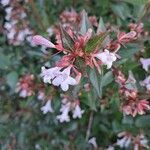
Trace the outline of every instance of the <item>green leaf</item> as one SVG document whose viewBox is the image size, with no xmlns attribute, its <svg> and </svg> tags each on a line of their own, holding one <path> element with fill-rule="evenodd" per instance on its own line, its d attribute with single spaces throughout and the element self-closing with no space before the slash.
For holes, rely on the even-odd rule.
<svg viewBox="0 0 150 150">
<path fill-rule="evenodd" d="M 10 64 L 10 62 L 8 56 L 6 56 L 2 54 L 0 54 L 0 69 L 7 69 Z"/>
<path fill-rule="evenodd" d="M 18 80 L 18 74 L 14 71 L 10 72 L 8 75 L 7 73 L 6 80 L 7 78 L 7 83 L 11 88 L 11 89 L 15 90 L 16 85 Z"/>
<path fill-rule="evenodd" d="M 106 33 L 102 33 L 100 34 L 95 36 L 88 41 L 86 45 L 84 50 L 86 50 L 84 51 L 89 53 L 93 51 L 98 47 L 100 48 L 102 45 L 104 41 L 108 34 Z"/>
<path fill-rule="evenodd" d="M 111 8 L 115 15 L 119 17 L 123 20 L 126 20 L 126 18 L 131 16 L 130 10 L 128 6 L 124 3 L 120 3 L 118 4 L 113 4 L 112 3 Z"/>
<path fill-rule="evenodd" d="M 129 75 L 125 85 L 126 88 L 132 90 L 137 90 L 136 81 L 133 74 L 131 70 L 130 69 L 128 75 L 129 73 Z"/>
<path fill-rule="evenodd" d="M 104 18 L 100 17 L 99 24 L 98 26 L 97 33 L 101 32 L 103 32 L 101 33 L 106 32 L 106 28 L 104 22 L 103 23 L 103 19 Z"/>
<path fill-rule="evenodd" d="M 136 46 L 128 46 L 127 48 L 123 48 L 118 51 L 118 53 L 121 57 L 122 59 L 127 58 L 129 59 L 133 57 L 134 54 L 140 51 L 140 48 Z"/>
<path fill-rule="evenodd" d="M 61 36 L 63 47 L 68 50 L 72 50 L 74 45 L 74 41 L 66 31 L 64 28 L 60 26 L 61 32 Z"/>
<path fill-rule="evenodd" d="M 99 79 L 95 69 L 90 69 L 90 75 L 89 75 L 91 83 L 95 89 L 99 97 L 103 96 L 102 95 L 102 92 L 100 86 L 100 81 L 101 83 L 100 77 Z"/>
<path fill-rule="evenodd" d="M 111 71 L 107 72 L 102 78 L 101 83 L 101 88 L 106 86 L 112 82 L 113 80 L 113 75 Z"/>
<path fill-rule="evenodd" d="M 81 15 L 81 19 L 80 32 L 82 35 L 85 35 L 87 32 L 89 28 L 93 29 L 93 27 L 90 22 L 86 12 L 87 11 L 83 10 Z"/>
<path fill-rule="evenodd" d="M 130 3 L 134 5 L 140 5 L 145 4 L 149 1 L 147 0 L 122 0 L 122 1 Z"/>
<path fill-rule="evenodd" d="M 129 116 L 127 116 L 125 115 L 122 120 L 123 125 L 124 124 L 127 124 L 132 125 L 134 122 L 133 117 Z"/>
<path fill-rule="evenodd" d="M 149 128 L 150 126 L 150 115 L 144 115 L 146 116 L 141 116 L 136 119 L 135 124 L 137 127 L 144 128 Z"/>
</svg>

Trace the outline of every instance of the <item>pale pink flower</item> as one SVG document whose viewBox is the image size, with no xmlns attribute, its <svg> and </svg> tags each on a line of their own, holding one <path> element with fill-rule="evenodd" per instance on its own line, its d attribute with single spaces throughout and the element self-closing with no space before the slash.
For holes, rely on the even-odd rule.
<svg viewBox="0 0 150 150">
<path fill-rule="evenodd" d="M 34 76 L 29 74 L 25 75 L 19 79 L 19 83 L 18 81 L 15 91 L 20 94 L 19 95 L 19 96 L 24 98 L 28 96 L 31 96 L 34 92 L 34 84 L 33 79 L 34 81 Z"/>
<path fill-rule="evenodd" d="M 51 100 L 48 100 L 44 106 L 40 108 L 42 109 L 40 110 L 44 113 L 42 114 L 45 114 L 49 112 L 53 113 L 54 111 L 51 105 Z"/>
<path fill-rule="evenodd" d="M 73 117 L 74 119 L 79 118 L 81 118 L 83 113 L 84 113 L 84 110 L 81 110 L 80 106 L 78 105 L 77 104 L 72 112 L 73 113 Z"/>
<path fill-rule="evenodd" d="M 0 3 L 4 6 L 8 5 L 10 1 L 11 0 L 1 0 Z"/>
<path fill-rule="evenodd" d="M 145 71 L 148 71 L 149 70 L 150 62 L 150 58 L 145 58 L 147 59 L 141 58 L 140 61 L 142 64 L 144 70 L 145 68 Z"/>
<path fill-rule="evenodd" d="M 112 146 L 110 146 L 105 150 L 114 150 L 116 149 Z"/>
<path fill-rule="evenodd" d="M 19 96 L 24 98 L 28 96 L 28 91 L 26 90 L 21 90 L 19 94 Z"/>
<path fill-rule="evenodd" d="M 130 133 L 126 132 L 122 132 L 118 134 L 118 137 L 122 139 L 117 139 L 117 141 L 116 145 L 117 145 L 122 148 L 126 148 L 130 145 L 132 136 L 131 135 Z"/>
<path fill-rule="evenodd" d="M 137 114 L 141 115 L 145 114 L 145 110 L 150 110 L 149 102 L 146 100 L 136 100 L 138 101 L 134 100 L 130 100 L 129 103 L 123 106 L 123 111 L 126 115 L 130 115 L 129 114 L 133 116 L 134 118 Z"/>
<path fill-rule="evenodd" d="M 68 67 L 61 72 L 56 76 L 52 82 L 53 85 L 57 86 L 61 85 L 59 86 L 61 87 L 63 91 L 67 91 L 69 89 L 69 85 L 76 85 L 77 83 L 77 81 L 73 78 L 70 76 L 70 71 L 71 67 L 70 66 Z"/>
<path fill-rule="evenodd" d="M 101 52 L 94 55 L 96 57 L 100 60 L 101 60 L 104 65 L 107 65 L 107 69 L 110 69 L 112 65 L 113 62 L 116 61 L 117 58 L 116 58 L 115 54 L 110 52 L 106 49 L 105 48 L 104 52 Z"/>
<path fill-rule="evenodd" d="M 133 146 L 134 150 L 141 150 L 143 148 L 149 149 L 150 147 L 148 145 L 148 141 L 142 133 L 141 135 L 137 135 L 134 139 L 133 141 L 134 147 Z"/>
<path fill-rule="evenodd" d="M 118 42 L 123 44 L 131 41 L 136 39 L 137 33 L 134 31 L 130 31 L 129 33 L 121 32 L 118 36 Z"/>
<path fill-rule="evenodd" d="M 138 114 L 142 115 L 145 114 L 145 110 L 150 110 L 149 101 L 145 100 L 140 100 L 137 105 L 137 110 Z"/>
<path fill-rule="evenodd" d="M 144 80 L 140 82 L 141 86 L 145 86 L 149 92 L 150 90 L 150 74 L 149 76 L 144 79 Z"/>
<path fill-rule="evenodd" d="M 93 147 L 96 148 L 98 147 L 96 142 L 96 138 L 94 137 L 91 138 L 87 141 L 89 142 L 87 143 L 92 144 Z"/>
<path fill-rule="evenodd" d="M 44 84 L 45 83 L 50 83 L 51 85 L 51 80 L 55 78 L 58 74 L 60 74 L 61 67 L 55 67 L 48 69 L 47 69 L 44 67 L 42 67 L 41 77 L 43 77 Z"/>
<path fill-rule="evenodd" d="M 136 31 L 139 35 L 140 34 L 143 32 L 143 25 L 144 27 L 143 23 L 135 24 L 136 23 L 131 23 L 130 22 L 129 27 L 132 31 Z"/>
<path fill-rule="evenodd" d="M 71 105 L 70 107 L 71 103 L 69 102 L 65 104 L 62 104 L 60 111 L 61 112 L 63 113 L 59 115 L 58 114 L 57 118 L 61 123 L 64 122 L 69 122 L 70 120 L 69 113 L 70 109 Z"/>
<path fill-rule="evenodd" d="M 45 38 L 39 35 L 34 35 L 36 36 L 33 36 L 32 42 L 37 45 L 42 45 L 49 48 L 55 48 L 55 45 L 51 42 Z"/>
<path fill-rule="evenodd" d="M 39 91 L 38 94 L 37 99 L 40 100 L 44 100 L 45 99 L 45 95 L 44 91 Z"/>
</svg>

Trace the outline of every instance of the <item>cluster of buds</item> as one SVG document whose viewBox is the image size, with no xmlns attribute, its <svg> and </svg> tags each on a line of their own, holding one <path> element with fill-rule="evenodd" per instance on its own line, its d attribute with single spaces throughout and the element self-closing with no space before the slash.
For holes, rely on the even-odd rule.
<svg viewBox="0 0 150 150">
<path fill-rule="evenodd" d="M 123 101 L 122 102 L 122 111 L 127 115 L 132 115 L 134 117 L 138 114 L 142 115 L 146 113 L 145 112 L 146 110 L 150 110 L 149 101 L 148 101 L 145 99 L 139 100 L 138 95 L 138 91 L 136 87 L 136 81 L 131 72 L 129 72 L 129 76 L 128 79 L 126 79 L 123 73 L 119 70 L 114 70 L 115 78 L 116 76 L 116 81 L 119 85 L 120 86 L 119 93 L 120 91 L 120 95 Z"/>
<path fill-rule="evenodd" d="M 67 30 L 71 29 L 74 30 L 75 28 L 75 27 L 79 26 L 80 23 L 82 18 L 80 17 L 82 16 L 73 9 L 71 9 L 71 11 L 66 10 L 62 12 L 59 16 L 59 24 L 60 24 Z M 57 36 L 59 40 L 60 38 L 60 34 L 58 26 L 58 24 L 57 24 L 53 26 L 50 26 L 47 30 L 48 33 L 50 37 L 54 34 L 56 35 L 56 38 Z M 96 27 L 98 26 L 98 24 L 96 16 L 90 16 L 88 17 L 91 24 Z"/>
<path fill-rule="evenodd" d="M 45 114 L 49 112 L 53 113 L 54 111 L 51 105 L 52 100 L 52 96 L 47 94 L 46 93 L 46 88 L 45 86 L 34 82 L 35 80 L 34 75 L 30 74 L 27 74 L 25 75 L 20 78 L 18 83 L 17 84 L 16 88 L 16 92 L 20 94 L 18 95 L 23 98 L 29 97 L 36 93 L 37 91 L 39 92 L 35 95 L 37 95 L 37 99 L 41 101 L 43 102 L 41 103 L 45 103 L 45 105 L 41 107 L 41 112 L 42 110 L 43 114 Z"/>
<path fill-rule="evenodd" d="M 131 23 L 129 26 L 130 30 L 131 31 L 127 33 L 123 32 L 119 32 L 117 36 L 117 40 L 113 41 L 111 41 L 107 47 L 109 49 L 112 51 L 118 51 L 120 48 L 122 44 L 123 46 L 128 43 L 138 39 L 138 38 L 141 34 L 143 31 L 143 25 L 142 23 L 136 24 Z"/>
<path fill-rule="evenodd" d="M 18 84 L 17 82 L 16 92 L 19 93 L 19 96 L 24 98 L 29 96 L 33 95 L 35 90 L 35 86 L 33 80 L 34 82 L 34 76 L 32 74 L 28 74 L 20 78 Z"/>
<path fill-rule="evenodd" d="M 74 29 L 74 24 L 78 24 L 79 26 L 81 19 L 81 15 L 76 12 L 76 11 L 72 9 L 71 11 L 66 11 L 68 10 L 63 11 L 60 15 L 60 23 L 64 26 L 62 27 Z M 88 16 L 89 20 L 93 26 L 97 27 L 98 25 L 97 19 L 96 16 L 89 16 L 89 18 Z"/>
<path fill-rule="evenodd" d="M 133 30 L 128 33 L 122 32 L 118 34 L 117 39 L 118 40 L 112 40 L 110 39 L 108 31 L 106 31 L 106 29 L 102 32 L 100 24 L 97 30 L 97 33 L 94 32 L 93 28 L 88 19 L 87 15 L 83 10 L 82 17 L 80 27 L 79 29 L 75 31 L 71 29 L 66 30 L 62 27 L 60 27 L 60 34 L 61 38 L 57 39 L 56 44 L 54 44 L 50 41 L 39 35 L 34 36 L 32 41 L 36 45 L 41 45 L 50 48 L 56 49 L 58 53 L 62 52 L 64 55 L 56 64 L 54 67 L 47 69 L 44 67 L 42 67 L 42 72 L 41 76 L 44 78 L 44 82 L 51 83 L 56 86 L 61 86 L 61 87 L 63 91 L 67 91 L 69 87 L 69 85 L 75 85 L 79 83 L 81 76 L 85 73 L 83 73 L 86 67 L 90 65 L 91 68 L 96 67 L 99 72 L 101 72 L 101 67 L 102 65 L 106 65 L 108 70 L 112 67 L 113 63 L 113 62 L 117 60 L 117 56 L 119 56 L 115 53 L 120 49 L 121 45 L 123 45 L 136 39 L 137 39 L 137 34 L 136 29 L 134 32 Z M 74 78 L 70 76 L 71 74 L 77 77 Z M 78 65 L 79 61 L 83 62 L 82 64 Z M 84 27 L 86 23 L 89 28 Z M 108 42 L 103 42 L 107 40 L 106 39 L 106 37 Z"/>
<path fill-rule="evenodd" d="M 143 148 L 147 148 L 147 149 L 149 148 L 148 143 L 148 141 L 142 133 L 136 136 L 135 137 L 132 133 L 124 131 L 118 134 L 118 138 L 116 143 L 115 145 L 119 146 L 121 148 L 128 148 L 129 146 L 129 145 L 133 144 L 133 150 L 139 150 Z"/>
<path fill-rule="evenodd" d="M 57 118 L 61 123 L 64 122 L 69 122 L 70 120 L 69 112 L 72 112 L 72 115 L 73 119 L 79 118 L 79 119 L 81 118 L 83 113 L 84 113 L 84 110 L 81 110 L 80 105 L 80 101 L 78 100 L 70 101 L 68 97 L 64 97 L 62 100 L 62 102 L 60 110 L 61 114 L 57 116 Z"/>
<path fill-rule="evenodd" d="M 32 74 L 26 74 L 21 77 L 20 78 L 16 86 L 16 93 L 19 93 L 19 96 L 23 98 L 25 98 L 31 96 L 37 92 L 38 91 L 37 95 L 37 99 L 39 100 L 43 100 L 48 99 L 46 98 L 50 96 L 46 96 L 46 88 L 43 84 L 39 83 L 41 84 L 35 82 L 35 76 Z"/>
<path fill-rule="evenodd" d="M 6 20 L 4 24 L 4 33 L 6 34 L 8 41 L 8 43 L 16 46 L 21 45 L 23 44 L 25 40 L 31 41 L 31 35 L 33 35 L 33 31 L 29 26 L 29 21 L 27 19 L 27 14 L 25 9 L 21 4 L 19 1 L 13 1 L 15 0 L 10 1 L 6 0 L 2 0 L 2 4 L 5 8 L 6 16 L 5 15 L 5 20 Z M 6 5 L 8 7 L 5 7 Z"/>
<path fill-rule="evenodd" d="M 16 92 L 19 93 L 19 96 L 25 98 L 31 96 L 37 92 L 38 91 L 37 95 L 37 99 L 41 101 L 43 105 L 41 108 L 41 110 L 43 114 L 47 114 L 48 112 L 53 113 L 54 111 L 52 107 L 52 91 L 47 93 L 46 91 L 46 87 L 45 86 L 34 82 L 34 76 L 30 74 L 27 74 L 25 75 L 19 79 L 19 81 L 17 84 L 16 88 Z M 72 100 L 72 98 L 68 96 L 64 95 L 62 95 L 62 104 L 60 110 L 61 114 L 57 116 L 57 118 L 61 123 L 64 122 L 68 122 L 70 121 L 69 112 L 72 112 L 72 115 L 73 119 L 80 118 L 81 118 L 83 113 L 84 113 L 84 110 L 81 110 L 80 105 L 80 104 L 79 100 Z"/>
</svg>

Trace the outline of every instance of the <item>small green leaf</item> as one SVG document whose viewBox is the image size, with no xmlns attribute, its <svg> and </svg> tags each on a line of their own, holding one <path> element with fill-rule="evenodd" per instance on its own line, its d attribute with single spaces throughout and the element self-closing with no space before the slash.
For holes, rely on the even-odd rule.
<svg viewBox="0 0 150 150">
<path fill-rule="evenodd" d="M 134 122 L 133 117 L 129 116 L 127 116 L 125 115 L 122 120 L 123 125 L 124 124 L 127 124 L 132 125 Z"/>
<path fill-rule="evenodd" d="M 93 27 L 90 22 L 86 12 L 87 11 L 83 10 L 81 15 L 81 19 L 80 32 L 82 35 L 85 35 L 87 32 L 89 28 L 93 29 Z"/>
<path fill-rule="evenodd" d="M 122 59 L 127 58 L 129 59 L 132 58 L 135 53 L 139 52 L 140 48 L 135 46 L 136 47 L 132 46 L 134 47 L 130 46 L 126 47 L 128 48 L 121 48 L 118 52 L 118 53 L 121 57 Z"/>
<path fill-rule="evenodd" d="M 108 34 L 106 33 L 102 33 L 100 34 L 95 36 L 88 41 L 85 47 L 85 52 L 88 52 L 89 53 L 93 51 L 98 47 L 100 48 L 102 45 L 104 41 Z"/>
<path fill-rule="evenodd" d="M 113 75 L 111 71 L 107 72 L 102 78 L 101 83 L 101 88 L 106 86 L 112 82 L 113 80 Z"/>
<path fill-rule="evenodd" d="M 128 78 L 125 85 L 126 88 L 132 90 L 137 90 L 136 81 L 133 74 L 131 70 L 130 70 L 128 74 L 129 74 Z"/>
<path fill-rule="evenodd" d="M 115 15 L 119 17 L 123 20 L 126 20 L 126 18 L 131 16 L 130 12 L 131 14 L 129 7 L 128 8 L 127 4 L 123 3 L 119 3 L 117 4 L 112 4 L 111 7 L 112 10 Z"/>
<path fill-rule="evenodd" d="M 72 50 L 74 45 L 74 41 L 66 31 L 64 28 L 60 26 L 61 32 L 61 36 L 63 47 L 68 50 Z"/>
<path fill-rule="evenodd" d="M 0 54 L 0 69 L 7 69 L 10 64 L 10 62 L 8 56 L 6 56 L 2 54 Z"/>
<path fill-rule="evenodd" d="M 150 126 L 150 115 L 144 115 L 146 116 L 141 116 L 136 119 L 135 124 L 136 126 L 142 128 L 140 127 L 145 128 L 149 128 Z"/>
<path fill-rule="evenodd" d="M 100 17 L 99 24 L 98 26 L 97 33 L 102 32 L 100 33 L 106 32 L 106 28 L 104 23 L 102 17 Z"/>
<path fill-rule="evenodd" d="M 102 96 L 102 92 L 100 86 L 100 81 L 101 83 L 100 78 L 99 79 L 95 69 L 90 69 L 90 73 L 89 77 L 90 75 L 90 80 L 98 95 L 100 98 Z"/>
<path fill-rule="evenodd" d="M 7 83 L 11 88 L 13 91 L 15 89 L 18 79 L 18 74 L 14 71 L 10 72 L 8 75 L 7 73 L 6 80 L 7 78 Z"/>
</svg>

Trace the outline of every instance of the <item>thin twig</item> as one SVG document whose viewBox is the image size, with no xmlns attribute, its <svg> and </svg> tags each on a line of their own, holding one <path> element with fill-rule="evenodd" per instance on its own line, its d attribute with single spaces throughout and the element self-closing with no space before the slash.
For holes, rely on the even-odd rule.
<svg viewBox="0 0 150 150">
<path fill-rule="evenodd" d="M 86 134 L 86 140 L 87 142 L 90 136 L 92 124 L 93 120 L 93 116 L 94 114 L 93 110 L 91 110 L 89 119 L 88 126 Z"/>
</svg>

